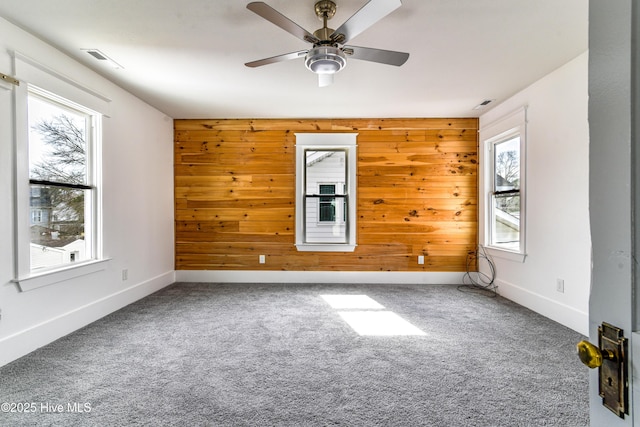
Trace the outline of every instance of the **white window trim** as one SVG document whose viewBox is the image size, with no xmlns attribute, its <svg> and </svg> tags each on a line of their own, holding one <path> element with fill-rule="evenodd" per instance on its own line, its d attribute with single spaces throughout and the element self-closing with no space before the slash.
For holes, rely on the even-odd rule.
<svg viewBox="0 0 640 427">
<path fill-rule="evenodd" d="M 87 261 L 74 263 L 73 266 L 31 274 L 13 280 L 19 287 L 22 292 L 28 291 L 62 282 L 68 280 L 88 275 L 107 269 L 109 258 L 101 258 Z"/>
<path fill-rule="evenodd" d="M 105 269 L 108 258 L 104 258 L 102 248 L 102 225 L 101 138 L 102 132 L 100 119 L 92 123 L 93 140 L 88 155 L 93 170 L 91 185 L 96 188 L 90 193 L 94 196 L 89 201 L 93 213 L 87 225 L 91 230 L 92 259 L 36 272 L 32 272 L 30 266 L 30 194 L 29 171 L 28 100 L 30 90 L 55 99 L 63 99 L 64 103 L 71 104 L 79 110 L 95 116 L 101 116 L 107 109 L 110 101 L 66 78 L 22 55 L 14 53 L 15 67 L 21 84 L 14 89 L 15 126 L 14 189 L 14 211 L 15 225 L 14 236 L 15 270 L 13 282 L 24 292 L 97 272 Z M 98 106 L 100 111 L 85 106 L 86 99 L 94 99 L 91 107 Z"/>
<path fill-rule="evenodd" d="M 357 158 L 357 133 L 296 133 L 296 194 L 295 217 L 296 224 L 295 237 L 295 245 L 298 251 L 333 252 L 354 252 L 356 245 L 357 170 L 356 172 Z M 347 243 L 307 243 L 303 242 L 304 228 L 304 222 L 303 197 L 305 165 L 304 152 L 308 149 L 317 149 L 321 150 L 334 149 L 346 150 L 347 156 L 347 190 L 348 198 Z"/>
<path fill-rule="evenodd" d="M 480 188 L 482 192 L 480 199 L 480 240 L 492 256 L 518 262 L 524 262 L 526 258 L 526 237 L 527 233 L 526 226 L 526 173 L 527 105 L 516 110 L 484 126 L 479 130 L 480 136 Z M 520 135 L 520 204 L 521 208 L 520 225 L 520 241 L 519 250 L 512 250 L 502 247 L 491 245 L 490 211 L 492 204 L 493 180 L 493 164 L 491 148 L 496 143 L 517 135 Z"/>
</svg>

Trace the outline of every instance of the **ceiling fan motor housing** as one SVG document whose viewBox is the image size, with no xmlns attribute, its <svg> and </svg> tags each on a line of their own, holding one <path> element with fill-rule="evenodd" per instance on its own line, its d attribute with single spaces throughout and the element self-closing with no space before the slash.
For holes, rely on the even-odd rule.
<svg viewBox="0 0 640 427">
<path fill-rule="evenodd" d="M 320 20 L 327 19 L 331 19 L 335 14 L 337 9 L 336 5 L 333 1 L 329 0 L 319 0 L 315 5 L 315 12 L 317 16 Z"/>
<path fill-rule="evenodd" d="M 321 46 L 314 46 L 307 54 L 305 58 L 305 64 L 308 69 L 317 74 L 333 74 L 338 72 L 346 66 L 346 57 L 342 50 L 336 47 L 330 46 Z"/>
</svg>

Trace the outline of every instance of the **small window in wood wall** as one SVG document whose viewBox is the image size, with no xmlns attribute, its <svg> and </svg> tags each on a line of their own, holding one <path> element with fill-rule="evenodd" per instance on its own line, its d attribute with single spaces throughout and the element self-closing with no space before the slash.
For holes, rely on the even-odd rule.
<svg viewBox="0 0 640 427">
<path fill-rule="evenodd" d="M 314 251 L 327 252 L 331 251 L 350 252 L 355 249 L 356 211 L 356 133 L 298 133 L 296 137 L 296 246 L 299 251 Z"/>
</svg>

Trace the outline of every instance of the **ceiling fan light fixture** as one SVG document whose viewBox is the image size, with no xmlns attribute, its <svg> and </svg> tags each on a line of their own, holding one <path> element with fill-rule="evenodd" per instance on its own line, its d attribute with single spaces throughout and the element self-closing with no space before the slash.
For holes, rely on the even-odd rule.
<svg viewBox="0 0 640 427">
<path fill-rule="evenodd" d="M 317 74 L 334 74 L 343 69 L 346 65 L 346 56 L 340 49 L 332 46 L 319 46 L 311 49 L 307 54 L 305 58 L 305 66 L 311 71 Z"/>
</svg>

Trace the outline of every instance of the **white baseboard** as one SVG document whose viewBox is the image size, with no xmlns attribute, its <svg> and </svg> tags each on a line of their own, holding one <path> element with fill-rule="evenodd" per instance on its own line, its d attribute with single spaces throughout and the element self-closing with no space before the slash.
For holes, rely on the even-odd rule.
<svg viewBox="0 0 640 427">
<path fill-rule="evenodd" d="M 589 336 L 589 318 L 588 313 L 541 295 L 535 293 L 510 283 L 499 280 L 494 281 L 498 287 L 498 291 L 499 295 L 517 303 L 553 320 L 586 336 Z"/>
<path fill-rule="evenodd" d="M 0 340 L 0 366 L 7 364 L 33 351 L 58 339 L 95 321 L 140 299 L 157 291 L 175 282 L 175 271 L 170 271 L 90 303 L 4 338 Z"/>
<path fill-rule="evenodd" d="M 176 275 L 176 281 L 181 282 L 243 283 L 344 283 L 367 284 L 461 284 L 465 273 L 433 272 L 349 272 L 327 271 L 239 271 L 189 270 L 177 270 Z"/>
</svg>

